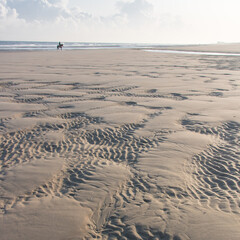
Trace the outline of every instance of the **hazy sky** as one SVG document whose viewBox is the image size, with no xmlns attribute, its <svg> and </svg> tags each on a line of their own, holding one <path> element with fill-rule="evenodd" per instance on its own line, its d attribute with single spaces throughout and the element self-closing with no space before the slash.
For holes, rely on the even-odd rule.
<svg viewBox="0 0 240 240">
<path fill-rule="evenodd" d="M 80 41 L 103 42 L 128 42 L 151 43 L 213 43 L 218 41 L 229 42 L 240 42 L 240 0 L 0 0 L 0 40 L 25 40 L 48 41 Z"/>
</svg>

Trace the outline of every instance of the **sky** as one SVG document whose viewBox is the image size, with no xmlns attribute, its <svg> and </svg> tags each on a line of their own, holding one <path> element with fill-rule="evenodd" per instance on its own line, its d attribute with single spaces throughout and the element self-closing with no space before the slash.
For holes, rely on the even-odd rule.
<svg viewBox="0 0 240 240">
<path fill-rule="evenodd" d="M 240 42 L 240 0 L 0 0 L 0 40 L 27 41 L 64 41 L 83 42 L 148 43 L 175 44 L 230 42 Z"/>
</svg>

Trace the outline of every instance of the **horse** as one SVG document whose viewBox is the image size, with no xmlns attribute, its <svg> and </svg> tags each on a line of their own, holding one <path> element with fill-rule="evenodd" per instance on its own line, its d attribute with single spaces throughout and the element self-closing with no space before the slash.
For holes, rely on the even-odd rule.
<svg viewBox="0 0 240 240">
<path fill-rule="evenodd" d="M 60 48 L 62 51 L 63 44 L 59 43 L 57 46 L 58 51 Z"/>
</svg>

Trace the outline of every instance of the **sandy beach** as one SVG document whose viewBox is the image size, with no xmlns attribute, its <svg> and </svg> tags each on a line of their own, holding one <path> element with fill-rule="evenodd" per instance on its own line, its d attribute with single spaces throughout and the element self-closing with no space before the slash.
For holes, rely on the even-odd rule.
<svg viewBox="0 0 240 240">
<path fill-rule="evenodd" d="M 224 56 L 198 55 L 149 52 L 139 49 L 101 49 L 97 50 L 57 51 L 36 51 L 0 52 L 0 240 L 49 240 L 115 239 L 214 240 L 240 240 L 240 234 L 240 77 L 240 56 Z M 224 52 L 240 52 L 240 45 L 214 45 L 179 48 L 185 50 Z"/>
</svg>

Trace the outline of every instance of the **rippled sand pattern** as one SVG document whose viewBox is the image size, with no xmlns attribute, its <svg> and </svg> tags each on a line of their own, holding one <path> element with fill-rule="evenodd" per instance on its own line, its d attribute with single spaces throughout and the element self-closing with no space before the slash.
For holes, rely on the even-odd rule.
<svg viewBox="0 0 240 240">
<path fill-rule="evenodd" d="M 240 139 L 240 124 L 236 122 L 228 122 L 224 123 L 220 126 L 212 128 L 205 126 L 208 124 L 192 122 L 184 120 L 183 124 L 188 130 L 198 132 L 202 134 L 209 134 L 217 136 L 223 141 L 219 144 L 213 145 L 209 145 L 207 149 L 192 157 L 192 163 L 194 170 L 193 175 L 197 185 L 191 185 L 189 189 L 193 197 L 199 199 L 203 204 L 206 203 L 211 207 L 222 211 L 235 213 L 239 214 L 240 208 L 239 210 L 240 201 L 239 197 L 240 191 L 239 173 L 240 165 L 239 159 L 240 155 L 239 147 Z"/>
<path fill-rule="evenodd" d="M 1 53 L 0 91 L 0 235 L 5 239 L 166 239 L 172 240 L 197 239 L 240 240 L 240 113 L 240 98 L 239 78 L 240 59 L 236 56 L 197 56 L 147 52 L 136 50 L 91 50 L 83 51 Z"/>
</svg>

